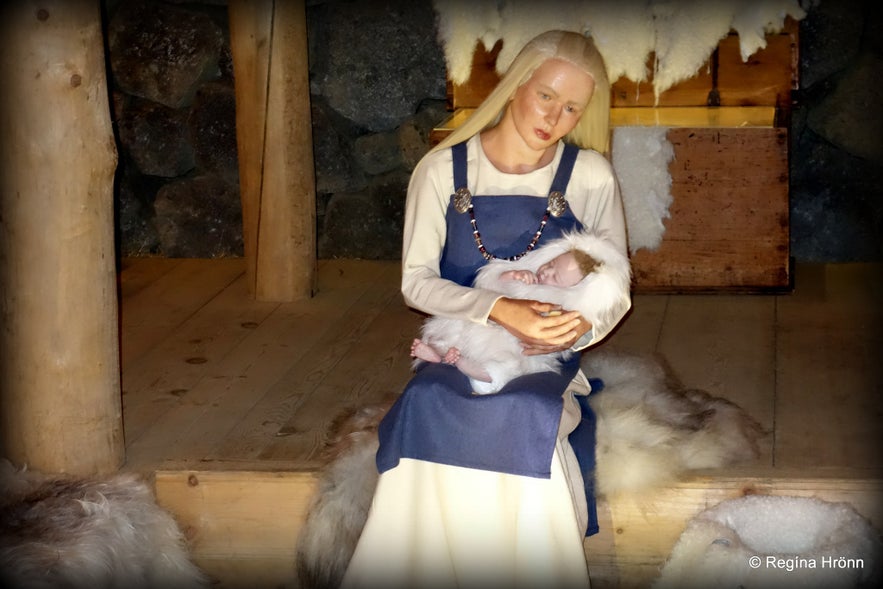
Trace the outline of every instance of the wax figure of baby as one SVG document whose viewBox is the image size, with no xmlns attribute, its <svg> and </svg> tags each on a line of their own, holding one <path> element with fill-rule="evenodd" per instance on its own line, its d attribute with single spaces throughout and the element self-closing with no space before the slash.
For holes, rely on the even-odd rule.
<svg viewBox="0 0 883 589">
<path fill-rule="evenodd" d="M 528 253 L 518 261 L 493 260 L 479 270 L 473 286 L 497 292 L 503 296 L 558 304 L 563 311 L 576 310 L 595 328 L 606 332 L 611 323 L 618 322 L 630 303 L 630 266 L 627 257 L 602 236 L 588 232 L 573 232 Z M 559 372 L 560 361 L 575 352 L 569 350 L 551 354 L 525 355 L 519 340 L 503 327 L 490 321 L 484 324 L 463 320 L 436 316 L 425 320 L 421 330 L 421 338 L 414 340 L 411 350 L 416 369 L 422 362 L 443 362 L 454 365 L 469 377 L 475 394 L 487 394 L 496 392 L 511 379 L 524 374 L 548 371 Z"/>
</svg>

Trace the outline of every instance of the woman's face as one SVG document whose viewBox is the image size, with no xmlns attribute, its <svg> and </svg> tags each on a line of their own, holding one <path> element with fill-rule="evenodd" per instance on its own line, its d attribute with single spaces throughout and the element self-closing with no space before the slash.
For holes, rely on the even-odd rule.
<svg viewBox="0 0 883 589">
<path fill-rule="evenodd" d="M 550 59 L 537 68 L 529 80 L 517 89 L 509 106 L 511 115 L 516 129 L 526 144 L 536 149 L 544 149 L 557 142 L 575 127 L 592 96 L 595 86 L 592 77 L 587 73 L 569 62 L 558 59 Z"/>
</svg>

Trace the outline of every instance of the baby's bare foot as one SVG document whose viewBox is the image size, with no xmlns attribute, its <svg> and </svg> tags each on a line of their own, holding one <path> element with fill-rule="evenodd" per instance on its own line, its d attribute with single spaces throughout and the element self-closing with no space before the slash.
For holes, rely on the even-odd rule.
<svg viewBox="0 0 883 589">
<path fill-rule="evenodd" d="M 423 342 L 419 339 L 414 339 L 411 348 L 411 356 L 428 362 L 437 363 L 442 361 L 442 358 L 432 346 Z"/>
<path fill-rule="evenodd" d="M 461 354 L 459 350 L 455 347 L 451 347 L 447 352 L 444 357 L 443 361 L 447 364 L 456 364 L 461 359 Z"/>
</svg>

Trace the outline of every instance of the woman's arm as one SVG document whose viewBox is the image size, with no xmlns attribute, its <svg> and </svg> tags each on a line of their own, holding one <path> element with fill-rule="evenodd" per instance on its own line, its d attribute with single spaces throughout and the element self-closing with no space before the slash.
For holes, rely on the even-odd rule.
<svg viewBox="0 0 883 589">
<path fill-rule="evenodd" d="M 441 278 L 439 264 L 446 237 L 446 215 L 453 179 L 450 149 L 429 154 L 414 170 L 409 184 L 405 209 L 402 263 L 402 291 L 406 304 L 431 315 L 468 320 L 482 324 L 486 322 L 491 309 L 500 295 L 490 291 L 463 286 L 452 281 Z"/>
</svg>

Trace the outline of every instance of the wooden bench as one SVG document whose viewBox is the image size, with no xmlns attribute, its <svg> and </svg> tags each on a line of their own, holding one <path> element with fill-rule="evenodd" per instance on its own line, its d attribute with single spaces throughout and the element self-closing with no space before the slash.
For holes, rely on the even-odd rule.
<svg viewBox="0 0 883 589">
<path fill-rule="evenodd" d="M 788 132 L 792 90 L 797 87 L 798 23 L 788 18 L 782 33 L 766 35 L 767 45 L 742 63 L 738 37 L 734 32 L 721 41 L 708 61 L 696 75 L 662 92 L 656 104 L 652 81 L 637 83 L 622 77 L 611 85 L 611 126 L 669 126 L 667 137 L 676 154 L 670 165 L 672 203 L 661 245 L 656 250 L 639 249 L 631 255 L 636 292 L 693 292 L 697 291 L 774 292 L 789 290 L 791 283 L 789 215 Z M 448 84 L 449 117 L 434 129 L 430 140 L 436 144 L 467 117 L 499 80 L 494 67 L 502 41 L 489 51 L 479 42 L 474 54 L 471 75 L 465 84 Z"/>
</svg>

